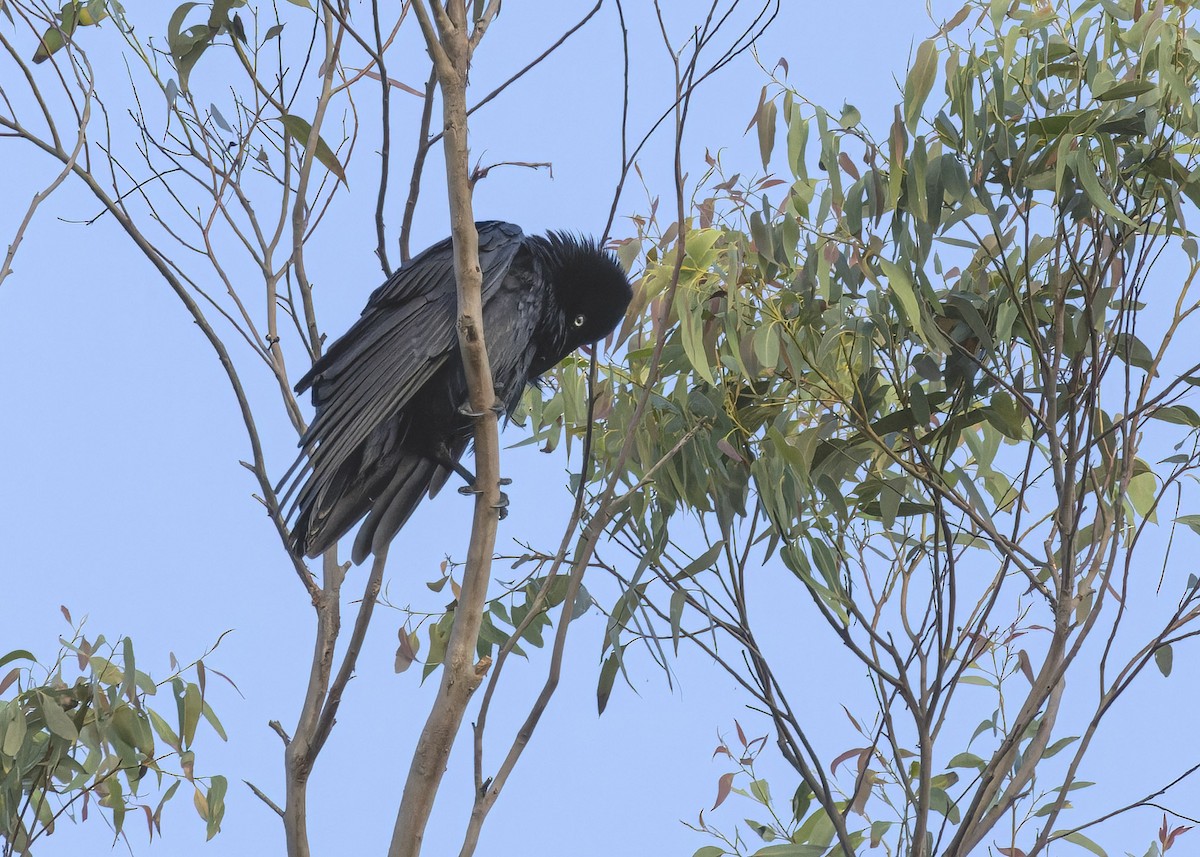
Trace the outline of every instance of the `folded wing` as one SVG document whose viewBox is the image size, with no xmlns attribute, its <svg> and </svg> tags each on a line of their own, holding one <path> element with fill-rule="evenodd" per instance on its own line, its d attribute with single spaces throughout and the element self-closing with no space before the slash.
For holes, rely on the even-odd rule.
<svg viewBox="0 0 1200 857">
<path fill-rule="evenodd" d="M 301 441 L 301 456 L 285 478 L 298 510 L 292 532 L 294 548 L 310 557 L 320 554 L 374 507 L 372 530 L 386 517 L 387 529 L 398 529 L 428 489 L 441 467 L 430 458 L 427 440 L 446 430 L 442 423 L 454 418 L 457 406 L 456 380 L 461 373 L 456 330 L 457 305 L 451 241 L 436 244 L 398 270 L 372 294 L 361 317 L 338 339 L 295 386 L 298 393 L 311 388 L 316 415 Z M 494 221 L 478 224 L 484 304 L 501 288 L 525 239 L 518 226 Z M 371 549 L 355 545 L 356 563 Z M 465 441 L 446 451 L 457 457 L 465 448 Z"/>
</svg>

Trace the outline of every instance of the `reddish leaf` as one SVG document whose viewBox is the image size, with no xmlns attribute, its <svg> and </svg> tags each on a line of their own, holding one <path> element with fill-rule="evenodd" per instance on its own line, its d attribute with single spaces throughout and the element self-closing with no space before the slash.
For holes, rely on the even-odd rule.
<svg viewBox="0 0 1200 857">
<path fill-rule="evenodd" d="M 1178 836 L 1192 829 L 1192 825 L 1176 827 L 1168 836 L 1164 845 L 1163 851 L 1169 850 Z"/>
<path fill-rule="evenodd" d="M 1026 650 L 1022 649 L 1017 652 L 1018 658 L 1018 664 L 1021 671 L 1032 686 L 1035 680 L 1030 660 Z"/>
<path fill-rule="evenodd" d="M 743 747 L 744 748 L 748 746 L 748 743 L 743 730 L 737 720 L 735 720 L 735 725 L 739 739 Z"/>
<path fill-rule="evenodd" d="M 398 631 L 399 644 L 395 655 L 394 670 L 397 674 L 401 673 L 408 669 L 415 660 L 416 653 L 409 635 L 406 629 L 402 626 Z"/>
<path fill-rule="evenodd" d="M 69 609 L 64 605 L 60 605 L 60 610 L 66 619 L 69 624 L 74 624 Z"/>
<path fill-rule="evenodd" d="M 388 84 L 392 87 L 397 88 L 405 92 L 416 96 L 423 99 L 425 95 L 424 92 L 393 78 L 389 77 Z M 366 70 L 362 73 L 369 78 L 382 82 L 381 76 L 376 72 L 370 70 Z"/>
<path fill-rule="evenodd" d="M 740 463 L 745 464 L 746 462 L 745 458 L 731 445 L 727 439 L 723 438 L 717 442 L 718 450 L 730 458 Z"/>
<path fill-rule="evenodd" d="M 712 758 L 719 754 L 724 754 L 730 758 L 734 758 L 726 746 L 722 744 L 717 747 L 712 754 Z"/>
<path fill-rule="evenodd" d="M 836 774 L 836 768 L 845 761 L 858 756 L 865 752 L 869 752 L 869 748 L 853 748 L 843 753 L 833 760 L 830 767 L 831 773 Z"/>
<path fill-rule="evenodd" d="M 972 4 L 968 3 L 961 8 L 959 12 L 944 25 L 943 32 L 950 32 L 959 26 L 968 16 L 972 8 Z M 1023 853 L 1020 857 L 1024 857 Z"/>
<path fill-rule="evenodd" d="M 20 667 L 14 667 L 7 673 L 3 679 L 0 679 L 0 694 L 4 693 L 20 675 Z"/>
<path fill-rule="evenodd" d="M 734 773 L 726 773 L 719 778 L 717 798 L 711 810 L 714 810 L 721 805 L 730 793 L 734 776 Z"/>
<path fill-rule="evenodd" d="M 997 847 L 997 852 L 1004 857 L 1026 857 L 1026 853 L 1022 849 L 1016 848 L 1009 848 Z"/>
<path fill-rule="evenodd" d="M 852 160 L 847 153 L 843 152 L 838 155 L 838 162 L 844 171 L 856 181 L 861 177 Z"/>
<path fill-rule="evenodd" d="M 765 104 L 767 93 L 767 87 L 764 86 L 760 94 L 760 98 L 754 110 L 753 115 L 744 132 L 747 133 L 757 124 L 764 102 Z"/>
</svg>

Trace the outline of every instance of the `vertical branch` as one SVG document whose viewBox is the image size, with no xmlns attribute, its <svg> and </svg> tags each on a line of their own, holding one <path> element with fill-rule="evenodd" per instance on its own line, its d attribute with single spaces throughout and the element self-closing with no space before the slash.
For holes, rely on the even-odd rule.
<svg viewBox="0 0 1200 857">
<path fill-rule="evenodd" d="M 304 243 L 308 222 L 308 207 L 307 192 L 320 138 L 320 130 L 333 92 L 333 79 L 336 73 L 344 30 L 339 27 L 335 33 L 333 16 L 327 12 L 323 19 L 325 50 L 322 66 L 322 87 L 301 162 L 292 215 L 293 266 L 301 297 L 309 349 L 315 359 L 321 352 L 321 338 L 317 324 L 310 283 L 305 268 Z"/>
<path fill-rule="evenodd" d="M 469 393 L 469 407 L 475 421 L 474 438 L 477 489 L 473 523 L 462 587 L 444 661 L 441 685 L 415 750 L 397 816 L 388 857 L 415 857 L 420 853 L 423 835 L 447 761 L 470 699 L 490 664 L 490 658 L 475 664 L 474 657 L 488 585 L 498 523 L 499 479 L 498 413 L 483 328 L 482 299 L 482 274 L 478 257 L 478 236 L 474 223 L 469 162 L 466 89 L 472 49 L 465 0 L 454 0 L 443 9 L 438 2 L 431 3 L 436 31 L 423 0 L 412 3 L 433 60 L 442 96 L 445 153 L 457 289 L 459 342 Z M 474 25 L 481 36 L 494 5 Z"/>
<path fill-rule="evenodd" d="M 317 618 L 317 630 L 309 677 L 304 700 L 294 736 L 285 746 L 285 801 L 283 819 L 288 857 L 307 857 L 311 854 L 307 832 L 307 784 L 316 755 L 313 737 L 317 728 L 328 686 L 336 643 L 340 630 L 340 592 L 344 572 L 338 565 L 334 551 L 328 551 L 323 559 L 324 586 L 312 599 Z M 381 562 L 377 554 L 376 565 Z"/>
<path fill-rule="evenodd" d="M 391 276 L 391 271 L 386 248 L 386 235 L 384 214 L 390 166 L 390 97 L 391 85 L 387 72 L 385 61 L 385 49 L 380 28 L 379 5 L 378 0 L 372 0 L 371 6 L 375 40 L 375 60 L 379 72 L 381 90 L 380 99 L 382 140 L 380 153 L 381 167 L 375 217 L 377 240 L 376 252 L 385 276 Z"/>
<path fill-rule="evenodd" d="M 433 106 L 433 97 L 436 90 L 437 80 L 437 68 L 431 68 L 430 75 L 425 88 L 425 98 L 419 127 L 417 149 L 414 156 L 409 186 L 409 192 L 404 209 L 399 238 L 399 244 L 402 263 L 407 263 L 411 257 L 410 249 L 412 225 L 419 196 L 425 161 L 433 142 L 429 135 Z"/>
</svg>

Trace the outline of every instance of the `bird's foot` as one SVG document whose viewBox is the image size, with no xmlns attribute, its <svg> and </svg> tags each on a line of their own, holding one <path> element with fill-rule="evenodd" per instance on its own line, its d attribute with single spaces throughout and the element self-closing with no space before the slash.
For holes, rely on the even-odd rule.
<svg viewBox="0 0 1200 857">
<path fill-rule="evenodd" d="M 500 492 L 497 502 L 491 506 L 498 512 L 499 519 L 502 520 L 507 517 L 510 502 L 508 496 L 505 492 Z M 460 486 L 457 490 L 460 495 L 469 496 L 481 494 L 483 491 L 474 484 Z M 499 480 L 499 485 L 507 485 L 512 483 L 511 479 L 504 478 Z"/>
<path fill-rule="evenodd" d="M 457 409 L 459 413 L 472 419 L 478 419 L 486 416 L 486 411 L 475 411 L 468 402 Z M 508 411 L 504 403 L 498 400 L 487 409 L 493 412 L 499 418 L 507 415 Z"/>
</svg>

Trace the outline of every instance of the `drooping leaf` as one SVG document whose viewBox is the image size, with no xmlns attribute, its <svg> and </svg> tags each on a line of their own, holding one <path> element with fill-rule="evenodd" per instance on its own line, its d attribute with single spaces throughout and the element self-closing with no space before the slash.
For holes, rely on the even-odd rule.
<svg viewBox="0 0 1200 857">
<path fill-rule="evenodd" d="M 1132 98 L 1156 89 L 1156 84 L 1146 80 L 1134 80 L 1120 83 L 1105 90 L 1095 95 L 1096 100 L 1103 101 Z"/>
<path fill-rule="evenodd" d="M 288 114 L 282 117 L 285 133 L 293 139 L 302 148 L 307 145 L 312 130 L 309 122 L 299 116 Z M 348 184 L 341 164 L 332 150 L 322 137 L 318 136 L 315 153 L 316 159 L 344 184 Z"/>
<path fill-rule="evenodd" d="M 1093 841 L 1080 832 L 1072 832 L 1060 837 L 1064 840 L 1080 846 L 1086 849 L 1099 857 L 1107 857 L 1106 851 Z M 1055 834 L 1051 834 L 1051 839 L 1058 838 Z"/>
<path fill-rule="evenodd" d="M 937 63 L 938 55 L 936 43 L 931 39 L 922 42 L 918 47 L 912 66 L 905 81 L 903 98 L 905 124 L 909 133 L 915 133 L 922 108 L 932 89 L 937 75 Z"/>
<path fill-rule="evenodd" d="M 735 773 L 725 773 L 719 778 L 718 783 L 717 797 L 712 808 L 713 811 L 718 808 L 727 798 L 731 790 Z"/>
<path fill-rule="evenodd" d="M 1171 673 L 1173 664 L 1173 650 L 1171 645 L 1165 645 L 1158 648 L 1154 654 L 1155 662 L 1158 668 L 1164 677 L 1169 677 Z"/>
<path fill-rule="evenodd" d="M 604 661 L 600 673 L 597 690 L 598 713 L 603 714 L 611 694 L 619 667 L 618 650 L 614 650 Z"/>
<path fill-rule="evenodd" d="M 39 707 L 47 726 L 51 733 L 70 742 L 78 740 L 79 734 L 74 722 L 70 719 L 61 706 L 48 693 L 40 692 L 38 695 Z"/>
<path fill-rule="evenodd" d="M 768 99 L 764 101 L 759 111 L 757 126 L 760 153 L 764 169 L 769 168 L 769 163 L 773 149 L 776 133 L 777 105 L 773 100 Z"/>
</svg>

